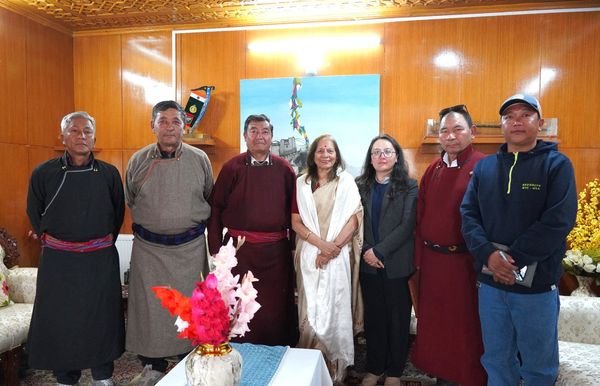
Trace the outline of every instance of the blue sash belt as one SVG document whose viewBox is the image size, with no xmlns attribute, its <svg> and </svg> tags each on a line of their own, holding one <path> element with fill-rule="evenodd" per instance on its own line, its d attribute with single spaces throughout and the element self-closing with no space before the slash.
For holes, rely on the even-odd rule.
<svg viewBox="0 0 600 386">
<path fill-rule="evenodd" d="M 180 245 L 193 240 L 204 234 L 205 228 L 206 227 L 205 223 L 201 223 L 194 227 L 184 232 L 178 234 L 168 235 L 158 234 L 150 231 L 138 224 L 134 223 L 132 225 L 133 231 L 136 235 L 149 242 L 170 246 Z"/>
</svg>

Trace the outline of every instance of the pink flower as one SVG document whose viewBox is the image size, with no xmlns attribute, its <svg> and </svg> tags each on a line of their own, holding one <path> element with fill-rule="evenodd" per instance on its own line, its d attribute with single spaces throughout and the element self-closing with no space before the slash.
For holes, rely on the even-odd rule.
<svg viewBox="0 0 600 386">
<path fill-rule="evenodd" d="M 227 341 L 229 333 L 229 312 L 217 288 L 218 282 L 216 276 L 211 272 L 203 282 L 198 284 L 191 297 L 192 319 L 192 326 L 195 330 L 198 339 L 193 344 L 207 344 L 218 345 Z"/>
<path fill-rule="evenodd" d="M 8 290 L 9 290 L 8 286 L 6 281 L 3 281 L 2 284 L 2 290 L 5 295 L 8 296 L 9 294 Z"/>
</svg>

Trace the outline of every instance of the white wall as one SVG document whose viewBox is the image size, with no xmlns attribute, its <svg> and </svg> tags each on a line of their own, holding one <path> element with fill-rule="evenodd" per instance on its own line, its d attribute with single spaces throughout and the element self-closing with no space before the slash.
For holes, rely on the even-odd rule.
<svg viewBox="0 0 600 386">
<path fill-rule="evenodd" d="M 115 244 L 119 254 L 120 266 L 120 271 L 121 283 L 124 284 L 124 272 L 128 270 L 130 265 L 131 254 L 133 241 L 133 234 L 119 234 L 119 235 Z"/>
</svg>

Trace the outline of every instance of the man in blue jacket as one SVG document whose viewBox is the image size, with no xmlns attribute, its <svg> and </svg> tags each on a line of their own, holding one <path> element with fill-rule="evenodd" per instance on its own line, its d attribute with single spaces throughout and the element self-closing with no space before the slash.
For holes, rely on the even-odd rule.
<svg viewBox="0 0 600 386">
<path fill-rule="evenodd" d="M 479 311 L 483 337 L 484 351 L 481 361 L 488 375 L 488 385 L 518 385 L 521 379 L 528 385 L 553 385 L 558 375 L 558 350 L 557 329 L 559 306 L 558 282 L 562 274 L 561 262 L 566 250 L 565 238 L 574 225 L 577 208 L 577 196 L 572 165 L 568 158 L 558 151 L 557 144 L 536 139 L 543 125 L 540 102 L 531 95 L 517 94 L 507 99 L 500 107 L 501 126 L 505 141 L 497 153 L 480 160 L 475 169 L 461 206 L 462 231 L 469 250 L 474 257 L 479 283 Z"/>
</svg>

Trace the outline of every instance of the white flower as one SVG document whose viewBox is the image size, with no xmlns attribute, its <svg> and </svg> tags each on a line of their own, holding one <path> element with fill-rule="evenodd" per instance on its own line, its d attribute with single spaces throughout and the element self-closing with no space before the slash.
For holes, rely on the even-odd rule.
<svg viewBox="0 0 600 386">
<path fill-rule="evenodd" d="M 577 255 L 580 256 L 581 256 L 581 251 L 580 251 L 576 249 L 568 250 L 566 252 L 566 257 L 567 259 L 571 259 L 572 257 Z"/>
<path fill-rule="evenodd" d="M 175 322 L 175 326 L 177 326 L 177 332 L 181 332 L 185 330 L 189 327 L 189 323 L 178 316 Z"/>
<path fill-rule="evenodd" d="M 236 288 L 238 287 L 239 279 L 239 275 L 233 276 L 230 270 L 237 265 L 236 250 L 233 246 L 233 239 L 230 239 L 227 245 L 221 247 L 218 253 L 214 257 L 214 262 L 215 268 L 213 272 L 217 279 L 218 285 L 218 289 L 224 301 L 229 307 L 229 312 L 231 318 L 234 314 L 237 301 L 236 296 Z"/>
<path fill-rule="evenodd" d="M 229 307 L 229 312 L 232 323 L 229 337 L 243 336 L 249 329 L 248 324 L 256 312 L 260 308 L 260 304 L 256 302 L 257 292 L 252 283 L 259 280 L 253 276 L 252 271 L 248 271 L 240 283 L 240 275 L 232 276 L 231 269 L 237 265 L 238 261 L 235 255 L 237 250 L 233 246 L 233 239 L 230 239 L 227 245 L 221 247 L 219 251 L 214 257 L 214 269 L 213 273 L 216 277 L 218 282 L 217 287 L 224 301 Z M 238 238 L 238 248 L 245 241 L 242 239 Z"/>
<path fill-rule="evenodd" d="M 575 249 L 567 250 L 563 259 L 563 266 L 567 272 L 575 275 L 596 276 L 597 273 L 600 273 L 600 259 L 583 253 L 581 250 Z"/>
<path fill-rule="evenodd" d="M 239 300 L 236 311 L 237 315 L 234 320 L 230 337 L 231 336 L 244 336 L 245 332 L 250 331 L 248 324 L 253 317 L 257 310 L 262 306 L 255 300 L 257 296 L 257 290 L 254 288 L 252 283 L 258 281 L 253 275 L 251 271 L 248 271 L 246 275 L 243 276 L 242 283 L 237 287 L 236 296 Z"/>
</svg>

